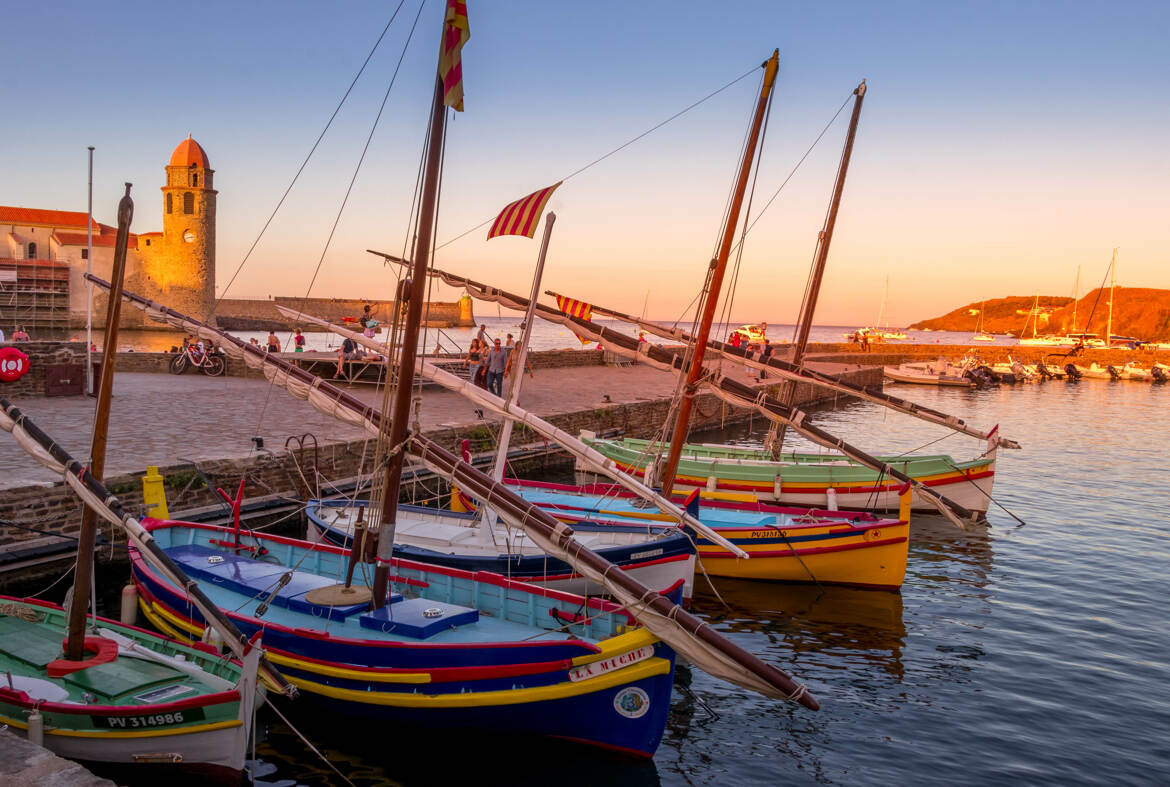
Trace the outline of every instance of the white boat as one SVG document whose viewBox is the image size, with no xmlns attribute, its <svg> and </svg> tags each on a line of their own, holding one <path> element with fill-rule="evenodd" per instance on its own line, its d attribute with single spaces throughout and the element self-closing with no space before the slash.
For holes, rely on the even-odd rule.
<svg viewBox="0 0 1170 787">
<path fill-rule="evenodd" d="M 890 366 L 882 368 L 886 377 L 896 382 L 927 385 L 962 387 L 974 387 L 976 383 L 964 375 L 966 370 L 960 366 L 956 366 L 941 359 L 935 362 L 918 362 L 904 363 L 896 367 Z"/>
</svg>

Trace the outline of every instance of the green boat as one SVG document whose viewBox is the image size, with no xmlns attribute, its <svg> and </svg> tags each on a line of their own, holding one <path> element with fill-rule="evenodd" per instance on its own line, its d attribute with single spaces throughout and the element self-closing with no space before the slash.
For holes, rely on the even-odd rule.
<svg viewBox="0 0 1170 787">
<path fill-rule="evenodd" d="M 903 483 L 838 454 L 783 453 L 777 462 L 767 450 L 727 445 L 685 444 L 674 481 L 674 490 L 688 492 L 695 487 L 713 493 L 731 493 L 745 499 L 798 507 L 837 510 L 898 510 L 898 493 Z M 987 452 L 972 460 L 956 462 L 950 455 L 885 456 L 876 458 L 974 512 L 985 513 L 991 498 L 995 467 L 997 438 L 992 437 Z M 581 440 L 611 460 L 627 473 L 641 476 L 653 486 L 653 458 L 663 444 L 641 439 L 599 439 L 589 432 L 581 432 Z M 933 503 L 915 498 L 913 510 L 936 511 Z M 578 462 L 577 471 L 583 481 L 595 480 L 589 470 Z"/>
<path fill-rule="evenodd" d="M 239 778 L 244 768 L 257 689 L 255 681 L 259 648 L 254 648 L 243 667 L 209 646 L 192 647 L 137 628 L 98 617 L 85 637 L 86 661 L 74 662 L 61 657 L 68 617 L 62 607 L 38 600 L 0 597 L 0 721 L 62 757 L 97 766 L 126 766 L 138 775 L 152 769 L 161 775 L 176 769 L 218 780 Z"/>
</svg>

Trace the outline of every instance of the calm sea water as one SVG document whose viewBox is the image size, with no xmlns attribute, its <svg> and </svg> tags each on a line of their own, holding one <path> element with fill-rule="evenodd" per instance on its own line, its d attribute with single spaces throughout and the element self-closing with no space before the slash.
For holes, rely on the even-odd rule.
<svg viewBox="0 0 1170 787">
<path fill-rule="evenodd" d="M 356 784 L 550 784 L 568 785 L 983 784 L 1165 784 L 1170 765 L 1170 489 L 1165 449 L 1170 423 L 1170 386 L 1082 380 L 973 391 L 900 386 L 892 390 L 986 428 L 996 424 L 1025 448 L 1000 454 L 994 496 L 1026 525 L 993 508 L 989 524 L 961 532 L 939 517 L 915 515 L 906 583 L 900 593 L 718 581 L 725 605 L 709 594 L 696 599 L 697 613 L 739 644 L 808 683 L 823 705 L 819 712 L 769 701 L 680 667 L 665 741 L 652 762 L 633 763 L 555 742 L 448 733 L 420 737 L 410 730 L 298 713 L 295 721 Z M 874 452 L 911 451 L 943 438 L 926 449 L 968 458 L 982 451 L 981 443 L 862 403 L 814 415 L 815 423 Z M 276 785 L 339 783 L 289 729 L 266 712 L 267 740 L 259 748 L 262 781 Z M 742 428 L 700 437 L 759 443 L 762 431 Z"/>
<path fill-rule="evenodd" d="M 719 581 L 726 607 L 711 595 L 698 598 L 697 612 L 737 643 L 805 680 L 823 703 L 819 712 L 765 700 L 694 671 L 680 670 L 665 741 L 652 763 L 630 764 L 594 752 L 538 742 L 477 740 L 450 734 L 397 746 L 402 730 L 383 729 L 360 735 L 319 730 L 327 751 L 357 783 L 472 783 L 680 785 L 871 784 L 1135 784 L 1164 783 L 1170 770 L 1170 519 L 1170 474 L 1164 457 L 1170 414 L 1170 387 L 1087 380 L 972 391 L 900 387 L 903 394 L 987 428 L 996 423 L 1025 448 L 1000 454 L 994 496 L 1026 525 L 995 509 L 988 525 L 961 532 L 939 517 L 915 516 L 906 583 L 900 593 Z M 815 415 L 816 423 L 873 451 L 910 451 L 944 435 L 940 429 L 863 404 Z M 275 724 L 261 756 L 276 770 L 268 780 L 313 783 L 329 780 L 288 730 Z M 980 442 L 954 435 L 929 447 L 964 457 L 981 452 Z M 759 442 L 763 433 L 747 428 L 702 438 Z"/>
</svg>

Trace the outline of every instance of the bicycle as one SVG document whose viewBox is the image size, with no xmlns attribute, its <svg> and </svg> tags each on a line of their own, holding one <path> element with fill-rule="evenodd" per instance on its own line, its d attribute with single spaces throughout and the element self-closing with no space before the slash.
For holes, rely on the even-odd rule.
<svg viewBox="0 0 1170 787">
<path fill-rule="evenodd" d="M 170 361 L 169 370 L 171 374 L 184 374 L 190 367 L 200 368 L 206 376 L 222 376 L 226 370 L 226 363 L 222 355 L 213 348 L 210 352 L 205 350 L 197 344 L 189 344 L 181 348 L 178 354 Z"/>
</svg>

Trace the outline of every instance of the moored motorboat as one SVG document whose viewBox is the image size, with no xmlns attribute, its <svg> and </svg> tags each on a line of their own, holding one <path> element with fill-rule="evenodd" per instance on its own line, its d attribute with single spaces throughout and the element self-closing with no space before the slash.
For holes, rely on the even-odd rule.
<svg viewBox="0 0 1170 787">
<path fill-rule="evenodd" d="M 922 362 L 904 363 L 896 367 L 890 366 L 883 367 L 883 372 L 886 377 L 896 382 L 913 384 L 958 387 L 975 387 L 977 382 L 965 374 L 966 369 L 941 360 L 937 362 Z"/>
</svg>

